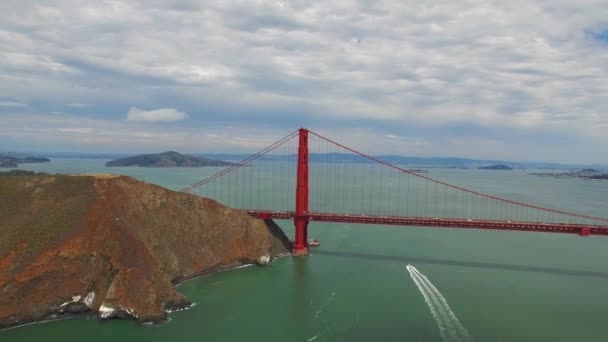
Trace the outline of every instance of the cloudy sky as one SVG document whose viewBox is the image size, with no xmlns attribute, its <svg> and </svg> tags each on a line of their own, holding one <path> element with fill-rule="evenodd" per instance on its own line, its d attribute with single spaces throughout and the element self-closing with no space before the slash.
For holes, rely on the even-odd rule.
<svg viewBox="0 0 608 342">
<path fill-rule="evenodd" d="M 0 150 L 33 151 L 149 152 L 171 149 L 187 152 L 251 152 L 303 125 L 369 153 L 603 163 L 608 159 L 608 0 L 494 1 L 479 0 L 391 1 L 158 1 L 57 1 L 1 0 L 0 5 Z"/>
</svg>

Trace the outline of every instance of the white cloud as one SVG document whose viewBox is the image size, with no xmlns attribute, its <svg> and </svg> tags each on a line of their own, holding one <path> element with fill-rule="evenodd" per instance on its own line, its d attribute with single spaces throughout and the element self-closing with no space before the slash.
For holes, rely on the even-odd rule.
<svg viewBox="0 0 608 342">
<path fill-rule="evenodd" d="M 127 120 L 130 121 L 162 122 L 173 122 L 183 120 L 189 117 L 187 114 L 174 108 L 161 108 L 153 110 L 148 111 L 140 109 L 136 107 L 131 107 L 127 113 Z"/>
<path fill-rule="evenodd" d="M 77 108 L 84 108 L 89 106 L 89 104 L 84 103 L 80 103 L 76 102 L 75 103 L 71 103 L 67 104 L 68 107 Z"/>
<path fill-rule="evenodd" d="M 254 152 L 270 145 L 284 136 L 283 130 L 270 127 L 253 127 L 247 124 L 232 126 L 183 127 L 171 130 L 159 125 L 146 125 L 141 122 L 93 119 L 68 114 L 60 115 L 35 114 L 25 117 L 19 114 L 3 114 L 0 129 L 0 137 L 13 135 L 19 149 L 42 150 L 39 146 L 53 146 L 51 151 L 80 151 L 115 152 L 117 148 L 130 152 L 157 152 L 172 149 L 180 151 L 233 153 Z"/>
<path fill-rule="evenodd" d="M 60 127 L 56 128 L 56 131 L 62 133 L 66 133 L 85 134 L 93 134 L 97 131 L 95 129 L 87 127 L 81 127 L 65 128 Z"/>
<path fill-rule="evenodd" d="M 178 103 L 181 110 L 190 113 L 193 125 L 248 124 L 253 127 L 298 127 L 304 122 L 329 128 L 333 134 L 346 136 L 355 127 L 370 127 L 362 143 L 372 148 L 379 138 L 394 135 L 428 143 L 420 153 L 451 155 L 507 155 L 515 135 L 522 144 L 517 152 L 522 158 L 543 157 L 558 144 L 564 150 L 554 156 L 605 160 L 606 152 L 593 153 L 586 146 L 607 146 L 608 114 L 608 45 L 599 39 L 607 29 L 608 7 L 605 0 L 533 0 L 512 2 L 483 0 L 389 1 L 297 1 L 291 2 L 182 0 L 175 2 L 157 0 L 101 1 L 77 7 L 67 0 L 32 1 L 0 0 L 0 93 L 6 99 L 19 99 L 31 104 L 50 104 L 47 112 L 65 110 L 65 104 L 89 103 L 81 112 L 90 117 L 120 119 L 126 114 L 121 110 L 136 102 L 141 108 L 161 108 Z M 188 116 L 176 109 L 166 108 L 147 111 L 133 107 L 126 116 L 129 121 L 181 121 Z M 458 144 L 444 144 L 445 139 L 482 142 L 490 135 L 494 144 L 472 144 L 469 151 Z M 387 138 L 397 147 L 400 140 Z"/>
<path fill-rule="evenodd" d="M 27 107 L 27 104 L 19 102 L 13 101 L 0 101 L 0 107 Z"/>
</svg>

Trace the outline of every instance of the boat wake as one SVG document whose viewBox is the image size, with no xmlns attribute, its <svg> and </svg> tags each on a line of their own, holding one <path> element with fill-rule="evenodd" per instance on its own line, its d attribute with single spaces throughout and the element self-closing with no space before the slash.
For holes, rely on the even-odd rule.
<svg viewBox="0 0 608 342">
<path fill-rule="evenodd" d="M 407 265 L 406 267 L 412 279 L 418 288 L 430 310 L 439 328 L 441 337 L 444 342 L 473 342 L 472 338 L 464 326 L 460 322 L 450 308 L 446 300 L 436 287 L 430 281 L 426 276 L 421 273 L 413 266 Z"/>
</svg>

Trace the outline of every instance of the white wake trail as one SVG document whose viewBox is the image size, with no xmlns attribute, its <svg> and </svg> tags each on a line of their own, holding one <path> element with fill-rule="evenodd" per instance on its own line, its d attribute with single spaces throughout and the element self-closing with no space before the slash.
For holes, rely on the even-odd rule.
<svg viewBox="0 0 608 342">
<path fill-rule="evenodd" d="M 430 282 L 426 276 L 421 273 L 414 267 L 413 270 L 427 290 L 434 299 L 438 306 L 450 335 L 450 341 L 458 341 L 467 342 L 472 340 L 468 333 L 451 310 L 446 300 L 436 287 Z"/>
<path fill-rule="evenodd" d="M 430 281 L 427 277 L 419 272 L 414 266 L 408 265 L 406 267 L 412 279 L 423 296 L 430 310 L 432 315 L 436 321 L 443 341 L 448 342 L 454 341 L 473 342 L 472 338 L 464 326 L 460 322 L 449 306 L 447 301 L 439 291 Z"/>
<path fill-rule="evenodd" d="M 418 288 L 431 312 L 432 315 L 435 320 L 440 331 L 440 334 L 443 341 L 448 341 L 447 331 L 447 327 L 443 315 L 440 313 L 436 302 L 421 283 L 421 281 L 411 268 L 414 268 L 408 264 L 407 269 L 412 279 Z"/>
<path fill-rule="evenodd" d="M 410 275 L 415 282 L 431 311 L 431 313 L 436 312 L 433 316 L 437 322 L 443 341 L 456 341 L 460 342 L 461 340 L 457 333 L 457 327 L 454 326 L 453 322 L 437 294 L 420 275 L 416 268 L 412 266 L 410 270 Z"/>
</svg>

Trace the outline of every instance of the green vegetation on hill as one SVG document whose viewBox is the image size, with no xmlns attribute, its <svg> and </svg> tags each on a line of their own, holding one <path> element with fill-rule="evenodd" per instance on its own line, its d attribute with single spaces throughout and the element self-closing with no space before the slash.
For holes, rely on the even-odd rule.
<svg viewBox="0 0 608 342">
<path fill-rule="evenodd" d="M 66 175 L 45 176 L 29 171 L 14 170 L 3 174 L 0 178 L 0 239 L 0 257 L 5 256 L 19 241 L 28 241 L 27 251 L 30 256 L 40 253 L 43 246 L 51 244 L 55 242 L 68 232 L 74 229 L 81 223 L 80 219 L 84 214 L 87 208 L 95 197 L 92 191 L 93 177 L 74 177 Z M 16 230 L 20 234 L 15 234 Z"/>
</svg>

